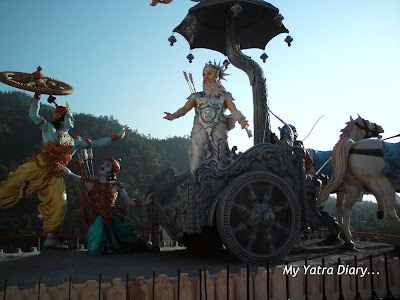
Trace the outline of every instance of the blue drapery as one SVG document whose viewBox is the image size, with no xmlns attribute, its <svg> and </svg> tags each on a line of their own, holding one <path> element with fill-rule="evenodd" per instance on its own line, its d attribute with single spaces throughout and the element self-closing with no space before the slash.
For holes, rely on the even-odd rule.
<svg viewBox="0 0 400 300">
<path fill-rule="evenodd" d="M 146 242 L 135 234 L 128 219 L 124 216 L 114 216 L 112 226 L 113 230 L 111 230 L 101 221 L 103 216 L 99 215 L 96 218 L 94 223 L 90 226 L 87 237 L 88 249 L 89 254 L 94 255 L 99 255 L 103 253 L 123 253 L 130 250 L 145 249 L 146 245 Z"/>
</svg>

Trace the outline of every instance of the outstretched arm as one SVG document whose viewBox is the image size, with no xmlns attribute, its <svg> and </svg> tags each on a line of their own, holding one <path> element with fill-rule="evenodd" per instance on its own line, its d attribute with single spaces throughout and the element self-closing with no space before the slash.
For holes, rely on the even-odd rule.
<svg viewBox="0 0 400 300">
<path fill-rule="evenodd" d="M 168 112 L 163 112 L 166 114 L 163 118 L 171 121 L 185 115 L 188 112 L 195 106 L 195 98 L 193 93 L 188 99 L 188 100 L 183 107 L 179 108 L 176 112 L 172 114 Z"/>
<path fill-rule="evenodd" d="M 76 139 L 74 144 L 74 148 L 77 149 L 83 149 L 92 148 L 109 145 L 109 144 L 125 137 L 126 133 L 129 128 L 125 125 L 116 135 L 111 135 L 113 136 L 101 138 L 97 140 L 80 139 Z"/>
<path fill-rule="evenodd" d="M 115 190 L 118 192 L 118 196 L 123 199 L 124 203 L 128 206 L 134 207 L 134 206 L 138 207 L 147 206 L 152 200 L 153 195 L 154 197 L 154 193 L 152 193 L 148 196 L 146 200 L 142 202 L 138 201 L 139 200 L 129 198 L 129 197 L 125 189 L 122 187 L 115 185 L 114 186 Z"/>
</svg>

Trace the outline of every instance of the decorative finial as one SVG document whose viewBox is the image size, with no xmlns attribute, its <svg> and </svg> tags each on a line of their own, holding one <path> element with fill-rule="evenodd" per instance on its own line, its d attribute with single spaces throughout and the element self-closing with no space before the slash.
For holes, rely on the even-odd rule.
<svg viewBox="0 0 400 300">
<path fill-rule="evenodd" d="M 266 55 L 265 51 L 260 57 L 262 60 L 264 64 L 265 62 L 268 57 L 268 55 Z"/>
<path fill-rule="evenodd" d="M 189 63 L 192 63 L 192 61 L 194 58 L 193 54 L 191 53 L 187 55 L 187 59 L 189 60 Z"/>
<path fill-rule="evenodd" d="M 44 78 L 44 76 L 41 71 L 42 71 L 42 69 L 39 65 L 37 68 L 37 71 L 33 72 L 32 75 L 33 79 L 37 81 L 38 80 L 40 80 Z"/>
<path fill-rule="evenodd" d="M 175 35 L 171 35 L 168 39 L 168 40 L 170 43 L 171 48 L 177 40 L 176 39 L 174 36 Z"/>
<path fill-rule="evenodd" d="M 288 47 L 290 47 L 293 40 L 294 39 L 290 36 L 287 36 L 284 41 L 288 44 Z"/>
</svg>

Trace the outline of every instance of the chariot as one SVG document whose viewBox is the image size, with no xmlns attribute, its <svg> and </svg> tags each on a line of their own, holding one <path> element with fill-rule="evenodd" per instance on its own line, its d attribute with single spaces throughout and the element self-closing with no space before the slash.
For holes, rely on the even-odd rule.
<svg viewBox="0 0 400 300">
<path fill-rule="evenodd" d="M 254 146 L 243 153 L 235 154 L 236 158 L 230 165 L 223 169 L 218 169 L 215 161 L 211 160 L 200 165 L 193 174 L 189 172 L 176 176 L 172 169 L 166 170 L 155 178 L 151 189 L 155 194 L 153 203 L 149 205 L 148 214 L 151 223 L 161 225 L 173 239 L 188 247 L 198 247 L 211 249 L 224 245 L 234 256 L 248 263 L 263 264 L 279 260 L 289 253 L 299 240 L 301 231 L 328 227 L 332 236 L 337 236 L 339 229 L 333 217 L 318 210 L 315 204 L 315 188 L 313 184 L 307 185 L 304 162 L 305 152 L 301 146 L 293 146 L 284 138 L 278 139 L 270 129 L 265 77 L 260 66 L 249 57 L 242 53 L 240 49 L 253 48 L 262 48 L 275 36 L 289 31 L 282 24 L 283 19 L 277 8 L 261 0 L 204 0 L 189 10 L 188 14 L 179 26 L 173 30 L 186 38 L 191 48 L 206 48 L 216 50 L 226 55 L 231 63 L 248 74 L 253 89 L 254 119 Z M 289 45 L 292 39 L 288 36 L 285 40 Z M 263 37 L 262 41 L 258 40 L 259 35 Z M 210 38 L 203 38 L 205 33 Z"/>
</svg>

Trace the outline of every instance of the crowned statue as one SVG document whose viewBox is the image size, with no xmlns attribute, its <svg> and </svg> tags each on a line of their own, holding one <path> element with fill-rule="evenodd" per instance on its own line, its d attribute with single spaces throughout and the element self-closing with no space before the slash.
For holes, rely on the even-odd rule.
<svg viewBox="0 0 400 300">
<path fill-rule="evenodd" d="M 183 107 L 179 108 L 175 113 L 170 113 L 166 112 L 164 118 L 171 121 L 183 116 L 193 108 L 195 108 L 195 114 L 193 126 L 191 134 L 191 145 L 189 150 L 190 168 L 193 175 L 196 168 L 202 163 L 212 159 L 217 162 L 217 167 L 221 169 L 227 166 L 235 158 L 235 153 L 230 150 L 228 146 L 228 131 L 234 128 L 236 122 L 240 123 L 242 128 L 247 130 L 248 122 L 240 111 L 236 108 L 231 93 L 227 92 L 221 82 L 226 75 L 227 64 L 213 63 L 211 61 L 205 64 L 203 71 L 203 91 L 192 93 Z M 226 108 L 230 111 L 231 115 L 225 115 Z"/>
</svg>

